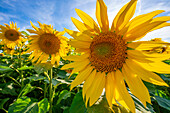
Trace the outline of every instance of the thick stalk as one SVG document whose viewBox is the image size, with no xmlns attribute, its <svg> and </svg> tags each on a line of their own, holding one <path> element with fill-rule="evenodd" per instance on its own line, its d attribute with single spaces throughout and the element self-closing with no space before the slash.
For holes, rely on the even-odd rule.
<svg viewBox="0 0 170 113">
<path fill-rule="evenodd" d="M 52 85 L 52 78 L 53 72 L 52 74 L 52 69 L 51 67 L 50 74 L 50 79 L 49 86 L 50 84 L 49 89 L 49 98 L 50 106 L 49 113 L 52 113 L 52 102 L 53 98 L 52 95 L 53 97 L 52 92 L 53 92 L 52 89 L 53 88 Z"/>
<path fill-rule="evenodd" d="M 22 62 L 21 53 L 21 47 L 19 47 L 19 68 L 23 67 L 22 66 Z M 20 73 L 21 85 L 21 89 L 24 85 L 23 78 L 23 71 L 21 69 Z"/>
</svg>

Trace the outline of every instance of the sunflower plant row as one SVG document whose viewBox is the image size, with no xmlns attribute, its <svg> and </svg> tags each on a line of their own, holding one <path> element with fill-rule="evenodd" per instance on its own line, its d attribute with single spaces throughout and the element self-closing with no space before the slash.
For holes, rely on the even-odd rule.
<svg viewBox="0 0 170 113">
<path fill-rule="evenodd" d="M 149 41 L 140 41 L 147 33 L 170 25 L 170 16 L 156 16 L 164 12 L 163 10 L 158 10 L 134 17 L 133 18 L 138 0 L 132 0 L 122 7 L 113 20 L 111 27 L 109 27 L 107 8 L 103 0 L 97 0 L 96 5 L 96 22 L 87 14 L 80 9 L 76 9 L 76 12 L 82 21 L 80 21 L 75 18 L 71 18 L 73 24 L 77 27 L 78 31 L 74 31 L 66 28 L 62 31 L 58 31 L 52 27 L 54 26 L 38 22 L 39 26 L 36 26 L 31 22 L 32 29 L 26 29 L 26 31 L 20 31 L 16 24 L 12 22 L 9 24 L 0 25 L 0 81 L 0 112 L 17 113 L 102 113 L 134 113 L 138 112 L 151 113 L 166 113 L 170 112 L 170 92 L 169 88 L 170 80 L 170 43 L 162 41 L 161 38 L 154 38 Z M 69 39 L 63 35 L 67 33 L 72 37 Z"/>
</svg>

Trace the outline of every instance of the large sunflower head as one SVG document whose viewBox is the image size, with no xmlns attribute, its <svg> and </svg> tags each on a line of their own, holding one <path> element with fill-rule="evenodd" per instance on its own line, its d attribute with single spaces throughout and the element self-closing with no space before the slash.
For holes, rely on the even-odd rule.
<svg viewBox="0 0 170 113">
<path fill-rule="evenodd" d="M 135 106 L 133 100 L 129 94 L 126 87 L 125 82 L 126 82 L 129 88 L 131 93 L 141 100 L 141 101 L 146 107 L 146 102 L 151 103 L 150 97 L 147 89 L 143 83 L 142 80 L 153 83 L 157 85 L 168 86 L 159 76 L 153 72 L 162 73 L 170 73 L 170 66 L 161 61 L 169 58 L 169 54 L 162 54 L 156 53 L 152 54 L 148 54 L 142 51 L 155 47 L 162 45 L 169 45 L 169 43 L 164 43 L 159 41 L 155 42 L 151 41 L 137 41 L 145 36 L 149 32 L 170 25 L 170 23 L 166 22 L 170 20 L 170 16 L 158 17 L 154 17 L 163 12 L 163 10 L 159 10 L 151 12 L 147 14 L 140 15 L 132 19 L 131 19 L 135 12 L 137 0 L 132 0 L 122 7 L 116 16 L 112 23 L 111 29 L 109 29 L 109 23 L 107 13 L 107 8 L 103 0 L 97 0 L 96 7 L 96 16 L 98 24 L 86 13 L 76 8 L 77 15 L 81 18 L 83 22 L 80 21 L 74 18 L 71 18 L 74 24 L 79 31 L 74 31 L 65 29 L 67 33 L 73 37 L 68 43 L 76 48 L 76 52 L 83 53 L 79 56 L 66 56 L 65 59 L 70 60 L 75 62 L 63 66 L 62 69 L 73 68 L 72 73 L 79 72 L 76 78 L 71 84 L 71 89 L 80 84 L 84 81 L 83 92 L 83 97 L 86 101 L 86 105 L 92 106 L 97 100 L 105 87 L 106 98 L 111 108 L 113 104 L 120 104 L 129 109 L 134 113 L 135 111 Z"/>
<path fill-rule="evenodd" d="M 28 47 L 29 47 L 28 51 L 26 52 L 32 52 L 32 55 L 31 53 L 30 57 L 32 60 L 32 62 L 38 61 L 35 63 L 45 62 L 50 58 L 52 64 L 56 63 L 59 64 L 60 58 L 60 56 L 65 56 L 68 50 L 68 46 L 66 41 L 69 40 L 65 37 L 61 35 L 64 35 L 65 31 L 60 32 L 53 29 L 53 26 L 39 23 L 40 28 L 37 27 L 32 24 L 32 21 L 31 23 L 32 27 L 36 30 L 28 29 L 26 30 L 36 35 L 31 35 L 29 38 L 30 43 Z"/>
<path fill-rule="evenodd" d="M 0 25 L 0 38 L 5 45 L 7 45 L 8 48 L 15 48 L 16 46 L 20 46 L 22 43 L 23 38 L 21 37 L 23 37 L 19 31 L 20 28 L 17 28 L 16 23 L 12 23 L 14 22 L 10 23 L 10 25 L 6 24 L 5 25 L 5 26 Z"/>
</svg>

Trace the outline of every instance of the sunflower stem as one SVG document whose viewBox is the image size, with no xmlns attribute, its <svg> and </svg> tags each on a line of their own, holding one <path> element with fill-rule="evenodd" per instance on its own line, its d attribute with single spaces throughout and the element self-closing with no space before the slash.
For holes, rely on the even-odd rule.
<svg viewBox="0 0 170 113">
<path fill-rule="evenodd" d="M 5 109 L 3 107 L 2 110 L 3 110 L 7 113 L 9 112 Z"/>
<path fill-rule="evenodd" d="M 46 98 L 47 88 L 47 83 L 45 81 L 44 88 L 44 98 Z M 48 75 L 48 71 L 43 73 L 45 74 L 43 75 L 46 75 L 49 81 L 50 81 L 50 79 Z"/>
<path fill-rule="evenodd" d="M 50 77 L 49 86 L 50 84 L 49 93 L 49 98 L 50 106 L 49 113 L 52 113 L 52 99 L 53 101 L 52 92 L 52 87 L 53 89 L 52 84 L 52 76 L 53 74 L 52 69 L 51 67 L 50 73 Z"/>
<path fill-rule="evenodd" d="M 22 62 L 21 53 L 21 47 L 19 47 L 19 68 L 23 67 L 22 66 Z M 20 73 L 21 85 L 21 89 L 24 85 L 23 78 L 23 71 L 21 69 Z"/>
</svg>

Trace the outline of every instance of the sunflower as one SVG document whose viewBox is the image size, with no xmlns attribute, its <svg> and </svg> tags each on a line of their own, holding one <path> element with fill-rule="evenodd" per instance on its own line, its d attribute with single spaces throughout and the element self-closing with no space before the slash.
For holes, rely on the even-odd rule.
<svg viewBox="0 0 170 113">
<path fill-rule="evenodd" d="M 155 38 L 150 41 L 153 41 L 153 43 L 156 42 L 165 43 L 165 45 L 160 44 L 160 46 L 158 46 L 151 48 L 147 50 L 144 50 L 144 51 L 149 53 L 153 53 L 158 52 L 156 53 L 161 53 L 165 54 L 170 53 L 170 48 L 167 42 L 162 41 L 162 39 L 160 38 Z M 166 44 L 167 44 L 167 45 L 166 46 Z"/>
<path fill-rule="evenodd" d="M 40 28 L 37 27 L 33 25 L 32 21 L 31 23 L 32 27 L 36 30 L 28 29 L 26 30 L 30 32 L 30 33 L 34 33 L 36 35 L 31 35 L 29 38 L 30 43 L 28 47 L 29 47 L 28 51 L 26 52 L 32 52 L 32 55 L 31 53 L 30 57 L 32 60 L 32 62 L 38 61 L 36 63 L 46 62 L 49 58 L 50 56 L 51 60 L 51 64 L 55 64 L 56 61 L 58 65 L 59 64 L 60 58 L 60 56 L 65 56 L 68 50 L 68 46 L 66 41 L 69 39 L 65 38 L 67 37 L 61 36 L 65 34 L 65 31 L 60 32 L 53 29 L 53 26 L 39 23 Z"/>
<path fill-rule="evenodd" d="M 86 106 L 91 106 L 97 101 L 104 89 L 105 89 L 106 96 L 109 106 L 112 107 L 112 104 L 120 104 L 125 107 L 129 109 L 134 113 L 135 111 L 135 105 L 133 100 L 129 94 L 126 87 L 125 83 L 127 83 L 131 93 L 141 100 L 141 101 L 146 107 L 146 102 L 151 103 L 150 96 L 148 90 L 142 81 L 142 80 L 158 85 L 165 86 L 169 86 L 154 72 L 161 73 L 170 73 L 170 66 L 161 61 L 169 58 L 169 54 L 162 54 L 156 53 L 152 54 L 148 54 L 142 51 L 145 50 L 162 45 L 169 45 L 169 43 L 158 42 L 148 41 L 138 41 L 143 37 L 149 32 L 170 25 L 170 23 L 166 22 L 170 20 L 170 16 L 159 17 L 153 18 L 157 15 L 165 11 L 159 10 L 151 12 L 147 14 L 140 15 L 132 19 L 131 19 L 135 12 L 137 0 L 132 0 L 122 7 L 114 19 L 110 30 L 109 27 L 109 23 L 107 13 L 107 8 L 103 0 L 97 0 L 96 9 L 96 16 L 98 24 L 86 13 L 76 8 L 77 15 L 81 18 L 83 22 L 80 21 L 74 18 L 71 18 L 74 24 L 80 32 L 67 29 L 65 29 L 67 33 L 73 37 L 68 43 L 76 48 L 75 52 L 81 53 L 81 55 L 73 56 L 67 56 L 63 58 L 74 62 L 63 66 L 62 69 L 73 68 L 72 73 L 79 72 L 79 73 L 75 79 L 71 84 L 71 89 L 85 81 L 83 86 L 83 90 L 82 94 L 85 101 Z M 99 23 L 100 29 L 98 26 Z"/>
<path fill-rule="evenodd" d="M 0 39 L 2 40 L 3 44 L 7 45 L 8 48 L 15 48 L 16 46 L 20 46 L 20 44 L 22 44 L 23 37 L 19 31 L 20 28 L 17 28 L 16 23 L 14 25 L 13 21 L 12 23 L 9 24 L 11 25 L 5 24 L 5 26 L 0 25 Z"/>
</svg>

